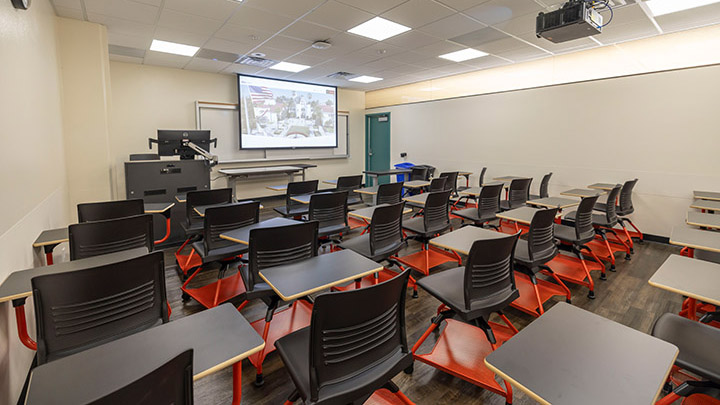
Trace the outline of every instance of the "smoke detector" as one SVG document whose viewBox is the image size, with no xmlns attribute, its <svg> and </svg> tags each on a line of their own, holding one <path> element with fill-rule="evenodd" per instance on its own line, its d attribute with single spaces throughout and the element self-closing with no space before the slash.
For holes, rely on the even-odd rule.
<svg viewBox="0 0 720 405">
<path fill-rule="evenodd" d="M 311 46 L 316 49 L 323 50 L 330 48 L 332 45 L 332 44 L 326 41 L 315 41 Z"/>
</svg>

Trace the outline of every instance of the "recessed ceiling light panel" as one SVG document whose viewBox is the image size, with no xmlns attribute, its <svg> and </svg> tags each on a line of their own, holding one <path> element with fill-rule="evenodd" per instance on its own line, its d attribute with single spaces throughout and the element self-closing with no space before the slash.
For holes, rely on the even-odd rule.
<svg viewBox="0 0 720 405">
<path fill-rule="evenodd" d="M 463 50 L 453 52 L 438 56 L 441 58 L 449 60 L 456 62 L 460 62 L 477 58 L 487 56 L 488 54 L 484 52 L 472 48 L 468 48 Z"/>
<path fill-rule="evenodd" d="M 310 66 L 305 65 L 286 62 L 280 62 L 268 68 L 272 69 L 296 73 L 304 70 L 310 67 Z"/>
<path fill-rule="evenodd" d="M 380 17 L 376 17 L 351 29 L 348 32 L 380 41 L 384 40 L 410 30 L 411 28 L 388 20 Z"/>
<path fill-rule="evenodd" d="M 154 51 L 168 53 L 186 56 L 194 56 L 199 49 L 199 47 L 176 43 L 154 39 L 149 50 Z"/>
<path fill-rule="evenodd" d="M 654 17 L 699 7 L 720 2 L 720 0 L 649 0 L 644 3 L 648 6 Z"/>
<path fill-rule="evenodd" d="M 365 83 L 370 83 L 378 81 L 383 80 L 382 78 L 367 76 L 363 75 L 363 76 L 356 77 L 351 79 L 349 79 L 349 81 Z"/>
</svg>

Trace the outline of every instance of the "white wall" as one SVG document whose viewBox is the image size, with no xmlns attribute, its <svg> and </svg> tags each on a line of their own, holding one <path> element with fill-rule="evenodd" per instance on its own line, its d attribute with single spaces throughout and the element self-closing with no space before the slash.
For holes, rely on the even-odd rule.
<svg viewBox="0 0 720 405">
<path fill-rule="evenodd" d="M 669 237 L 672 226 L 683 224 L 694 189 L 720 190 L 720 162 L 718 158 L 720 118 L 717 113 L 717 98 L 720 93 L 720 65 L 493 94 L 372 109 L 368 113 L 391 112 L 392 160 L 398 160 L 401 152 L 408 152 L 407 161 L 432 164 L 441 170 L 460 169 L 478 172 L 481 167 L 488 166 L 488 178 L 504 175 L 522 175 L 535 177 L 532 189 L 536 191 L 542 174 L 553 171 L 549 194 L 554 195 L 569 188 L 583 187 L 596 182 L 621 182 L 639 177 L 634 196 L 635 213 L 632 220 L 646 233 Z"/>
<path fill-rule="evenodd" d="M 112 106 L 110 130 L 114 185 L 117 198 L 125 198 L 124 164 L 130 153 L 149 153 L 147 139 L 156 137 L 156 129 L 180 129 L 195 128 L 195 101 L 237 103 L 237 78 L 233 75 L 208 73 L 111 61 L 110 68 L 112 95 Z M 338 93 L 339 110 L 350 111 L 350 158 L 298 162 L 318 164 L 318 168 L 308 169 L 307 179 L 325 179 L 350 174 L 359 174 L 364 168 L 364 115 L 365 101 L 364 92 L 345 90 L 340 89 Z M 247 182 L 239 182 L 237 195 L 241 198 L 257 197 L 278 194 L 264 188 L 269 184 L 281 184 L 287 181 L 286 176 Z M 264 164 L 256 162 L 249 164 L 229 164 L 216 166 L 211 178 L 219 177 L 216 169 L 225 167 L 260 166 Z M 226 179 L 221 177 L 212 183 L 213 188 L 226 187 Z M 273 164 L 284 164 L 292 162 L 274 162 Z"/>
<path fill-rule="evenodd" d="M 28 11 L 15 10 L 9 1 L 0 1 L 0 115 L 0 140 L 3 144 L 3 156 L 0 160 L 0 251 L 0 280 L 4 280 L 11 271 L 32 267 L 34 259 L 31 244 L 42 230 L 67 224 L 68 219 L 67 188 L 63 142 L 62 89 L 58 46 L 56 40 L 56 17 L 48 0 L 35 0 Z M 0 305 L 0 403 L 15 403 L 34 353 L 20 343 L 16 333 L 14 312 L 9 302 Z M 31 299 L 26 304 L 29 322 L 33 322 Z M 34 337 L 34 326 L 29 333 Z"/>
</svg>

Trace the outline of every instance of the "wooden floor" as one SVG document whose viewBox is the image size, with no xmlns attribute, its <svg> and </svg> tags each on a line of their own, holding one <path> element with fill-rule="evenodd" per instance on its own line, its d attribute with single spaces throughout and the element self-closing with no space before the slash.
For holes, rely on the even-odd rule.
<svg viewBox="0 0 720 405">
<path fill-rule="evenodd" d="M 572 292 L 573 305 L 593 312 L 643 332 L 649 332 L 655 319 L 665 312 L 678 312 L 681 305 L 681 296 L 649 286 L 646 282 L 670 253 L 680 253 L 677 247 L 649 242 L 635 244 L 635 253 L 630 261 L 623 260 L 623 255 L 617 254 L 617 273 L 608 273 L 608 281 L 601 281 L 595 274 L 596 300 L 587 299 L 587 288 L 567 284 Z M 406 395 L 417 404 L 505 404 L 504 398 L 416 361 L 413 375 L 399 374 L 394 379 Z M 246 359 L 243 363 L 243 404 L 278 404 L 283 403 L 294 387 L 276 353 L 271 353 L 264 362 L 265 385 L 260 388 L 254 387 L 255 370 Z M 195 399 L 197 404 L 230 404 L 232 395 L 231 367 L 195 382 Z M 408 341 L 411 346 L 427 327 L 439 303 L 421 290 L 419 298 L 413 299 L 408 296 L 406 311 Z M 194 301 L 183 303 L 181 299 L 180 281 L 175 270 L 173 250 L 167 250 L 166 255 L 166 275 L 168 295 L 172 309 L 171 321 L 195 313 L 204 309 Z M 265 306 L 260 302 L 250 304 L 241 312 L 250 322 L 265 316 Z M 506 313 L 517 328 L 521 329 L 535 318 L 508 307 Z M 278 215 L 271 208 L 277 204 L 272 202 L 263 202 L 262 220 Z M 514 404 L 531 404 L 535 402 L 515 388 L 514 395 Z M 200 284 L 215 279 L 216 272 L 210 269 L 193 280 Z M 420 245 L 411 241 L 409 245 L 399 256 L 417 251 Z M 426 352 L 433 346 L 435 337 L 431 335 L 419 351 Z M 557 300 L 546 303 L 546 310 L 561 298 L 556 296 Z M 588 350 L 603 350 L 603 347 L 588 347 Z M 437 267 L 433 272 L 442 271 L 444 267 Z M 358 235 L 358 230 L 347 237 Z M 455 227 L 459 226 L 459 222 L 454 220 Z M 447 263 L 444 268 L 453 267 Z"/>
</svg>

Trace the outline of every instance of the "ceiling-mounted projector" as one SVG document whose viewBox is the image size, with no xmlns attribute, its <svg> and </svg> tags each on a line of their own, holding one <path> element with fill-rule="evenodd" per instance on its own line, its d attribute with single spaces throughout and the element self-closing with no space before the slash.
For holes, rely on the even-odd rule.
<svg viewBox="0 0 720 405">
<path fill-rule="evenodd" d="M 603 26 L 603 18 L 593 7 L 594 2 L 590 2 L 583 0 L 571 0 L 564 4 L 560 9 L 547 13 L 540 12 L 536 19 L 536 34 L 538 38 L 542 37 L 554 43 L 559 43 L 590 36 L 600 34 Z"/>
</svg>

